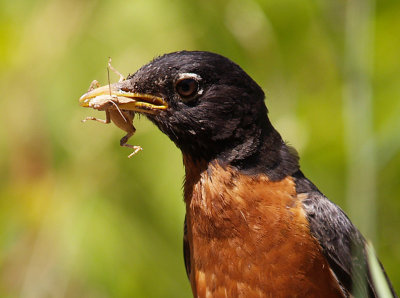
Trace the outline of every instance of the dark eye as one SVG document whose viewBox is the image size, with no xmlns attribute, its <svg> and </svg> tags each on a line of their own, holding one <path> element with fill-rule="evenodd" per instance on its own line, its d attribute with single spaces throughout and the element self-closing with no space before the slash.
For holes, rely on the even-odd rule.
<svg viewBox="0 0 400 298">
<path fill-rule="evenodd" d="M 193 96 L 197 94 L 199 86 L 198 82 L 195 79 L 191 78 L 180 79 L 176 84 L 176 90 L 180 96 L 184 99 L 189 99 L 193 97 Z"/>
</svg>

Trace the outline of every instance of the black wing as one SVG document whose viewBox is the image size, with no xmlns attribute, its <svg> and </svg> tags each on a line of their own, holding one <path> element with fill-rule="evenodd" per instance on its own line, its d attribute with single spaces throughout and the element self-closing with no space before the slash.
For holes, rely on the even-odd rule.
<svg viewBox="0 0 400 298">
<path fill-rule="evenodd" d="M 376 290 L 371 277 L 367 259 L 365 247 L 366 243 L 365 239 L 352 223 L 343 211 L 336 205 L 330 201 L 299 171 L 294 175 L 297 193 L 307 193 L 307 198 L 303 200 L 303 204 L 310 226 L 311 233 L 318 241 L 321 246 L 331 268 L 339 282 L 343 290 L 348 296 L 357 293 L 362 297 L 378 297 Z M 381 264 L 382 270 L 394 297 L 398 297 L 397 296 Z"/>
</svg>

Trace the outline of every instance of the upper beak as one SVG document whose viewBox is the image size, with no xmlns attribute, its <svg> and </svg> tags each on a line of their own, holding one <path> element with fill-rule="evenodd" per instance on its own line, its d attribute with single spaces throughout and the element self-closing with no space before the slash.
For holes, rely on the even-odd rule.
<svg viewBox="0 0 400 298">
<path fill-rule="evenodd" d="M 107 85 L 91 90 L 81 96 L 79 100 L 80 106 L 85 107 L 92 107 L 96 102 L 103 101 L 103 103 L 106 97 L 107 101 L 112 100 L 120 109 L 124 110 L 128 110 L 150 114 L 154 114 L 161 110 L 164 110 L 168 108 L 167 103 L 160 97 L 148 94 L 138 93 L 133 92 L 125 91 L 121 89 L 122 85 L 125 82 L 115 83 L 116 84 Z"/>
</svg>

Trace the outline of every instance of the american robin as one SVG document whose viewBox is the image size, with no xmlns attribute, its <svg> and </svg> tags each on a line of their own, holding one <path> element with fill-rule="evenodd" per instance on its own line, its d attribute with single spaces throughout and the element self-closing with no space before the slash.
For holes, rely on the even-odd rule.
<svg viewBox="0 0 400 298">
<path fill-rule="evenodd" d="M 236 64 L 224 57 L 214 53 L 198 51 L 182 51 L 164 55 L 153 60 L 123 81 L 101 89 L 92 90 L 81 97 L 80 104 L 87 107 L 93 98 L 111 93 L 116 103 L 118 98 L 125 99 L 126 104 L 118 106 L 125 113 L 140 113 L 145 115 L 181 149 L 185 166 L 184 199 L 186 206 L 186 213 L 184 233 L 184 258 L 194 297 L 351 297 L 357 289 L 359 297 L 378 297 L 377 291 L 372 279 L 366 255 L 364 238 L 341 209 L 325 197 L 312 182 L 305 177 L 299 167 L 298 157 L 294 150 L 288 146 L 270 123 L 262 89 Z M 392 294 L 396 296 L 390 282 L 386 277 Z"/>
</svg>

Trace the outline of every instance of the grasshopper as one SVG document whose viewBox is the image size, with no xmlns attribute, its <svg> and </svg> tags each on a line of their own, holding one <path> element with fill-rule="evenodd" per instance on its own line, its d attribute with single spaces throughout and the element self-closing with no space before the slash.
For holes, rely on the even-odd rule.
<svg viewBox="0 0 400 298">
<path fill-rule="evenodd" d="M 128 133 L 120 139 L 120 146 L 127 147 L 135 150 L 127 157 L 130 158 L 137 153 L 142 150 L 142 147 L 138 146 L 131 145 L 127 143 L 130 137 L 134 135 L 136 129 L 133 124 L 134 115 L 134 111 L 125 110 L 121 110 L 118 105 L 120 104 L 127 103 L 134 100 L 128 98 L 118 97 L 111 94 L 110 80 L 109 73 L 109 68 L 114 72 L 120 77 L 119 82 L 125 80 L 125 77 L 114 68 L 111 64 L 111 58 L 109 58 L 107 71 L 108 75 L 108 83 L 110 90 L 110 95 L 100 95 L 95 97 L 91 99 L 89 103 L 89 107 L 101 111 L 105 111 L 106 115 L 106 119 L 105 120 L 92 117 L 87 117 L 81 121 L 84 122 L 91 120 L 97 121 L 104 124 L 108 124 L 112 122 L 118 127 Z M 90 84 L 88 92 L 100 87 L 99 81 L 95 80 Z"/>
</svg>

